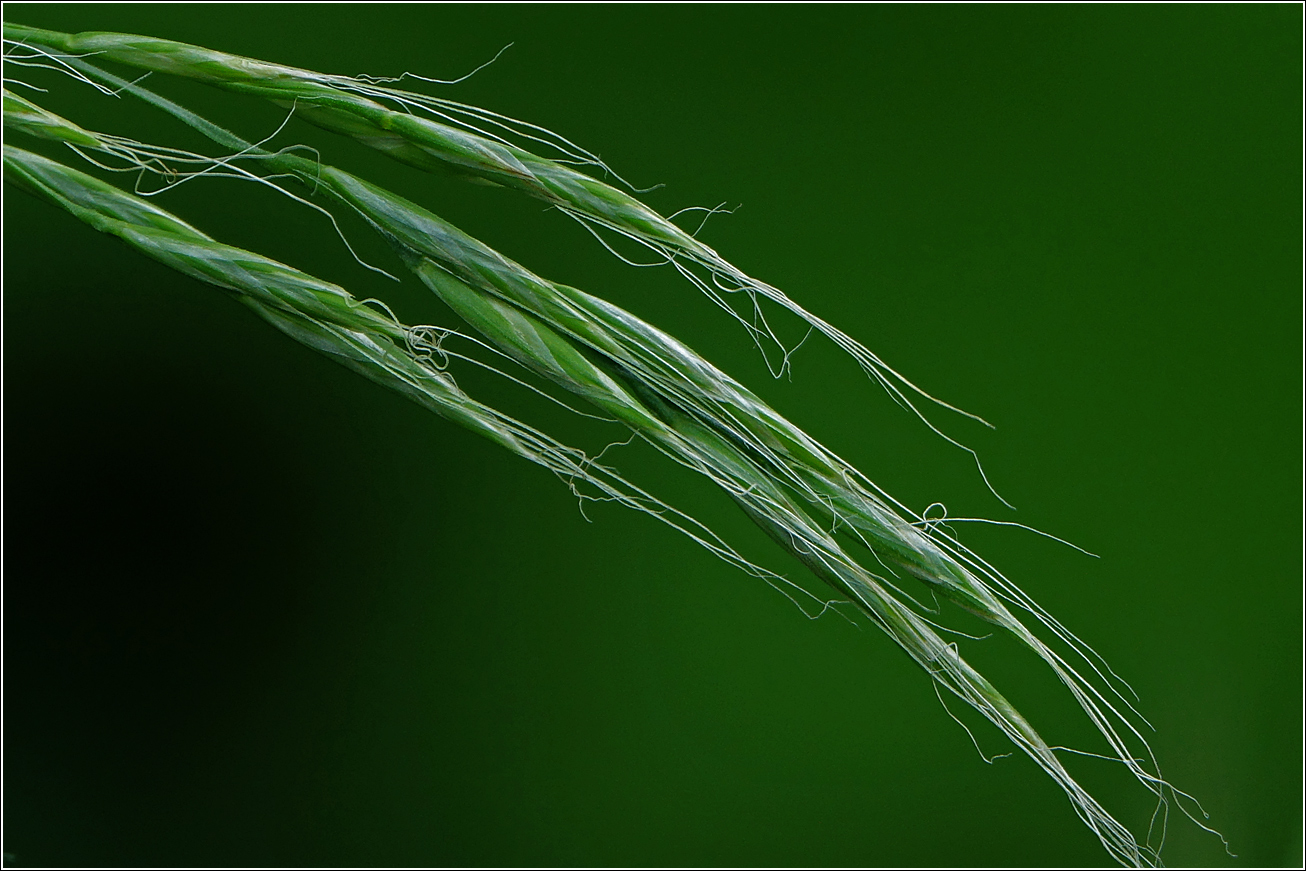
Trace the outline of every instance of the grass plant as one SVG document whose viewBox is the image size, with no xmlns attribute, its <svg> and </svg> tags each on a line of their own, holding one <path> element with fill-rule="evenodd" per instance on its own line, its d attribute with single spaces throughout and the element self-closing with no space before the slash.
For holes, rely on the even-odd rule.
<svg viewBox="0 0 1306 871">
<path fill-rule="evenodd" d="M 297 199 L 318 209 L 358 215 L 393 247 L 401 263 L 503 356 L 592 405 L 668 457 L 719 485 L 759 527 L 889 636 L 935 683 L 980 712 L 1054 780 L 1115 862 L 1131 866 L 1158 864 L 1168 810 L 1173 803 L 1192 818 L 1196 803 L 1162 779 L 1125 686 L 1095 652 L 955 536 L 894 500 L 871 480 L 687 345 L 602 297 L 540 277 L 420 205 L 297 149 L 268 150 L 96 65 L 100 60 L 196 79 L 276 102 L 294 114 L 423 169 L 452 170 L 545 200 L 597 232 L 613 232 L 647 246 L 730 312 L 766 354 L 770 342 L 781 352 L 773 374 L 787 371 L 788 353 L 766 321 L 763 299 L 790 311 L 847 352 L 897 400 L 922 418 L 909 393 L 934 400 L 857 342 L 766 283 L 754 280 L 636 198 L 561 161 L 607 170 L 594 155 L 538 127 L 468 106 L 390 87 L 386 81 L 317 74 L 168 41 L 123 34 L 65 34 L 5 24 L 6 62 L 57 69 L 115 95 L 130 94 L 167 112 L 228 150 L 226 156 L 208 157 L 89 130 L 7 90 L 3 99 L 6 130 L 62 144 L 101 167 L 157 176 L 168 186 L 204 175 L 229 175 L 270 184 L 294 179 Z M 6 141 L 5 180 L 57 205 L 83 222 L 190 276 L 223 288 L 286 334 L 564 478 L 581 497 L 616 501 L 661 518 L 744 571 L 828 606 L 824 599 L 742 556 L 720 536 L 579 451 L 465 394 L 446 370 L 448 329 L 404 326 L 386 311 L 359 301 L 340 287 L 254 253 L 224 245 L 148 201 Z M 941 634 L 940 615 L 903 589 L 910 581 L 998 627 L 1050 668 L 1106 743 L 1106 757 L 1122 764 L 1157 800 L 1152 832 L 1139 839 L 1072 778 L 1053 745 Z M 555 147 L 561 159 L 541 158 L 509 138 Z M 736 293 L 750 301 L 742 313 L 729 304 Z"/>
</svg>

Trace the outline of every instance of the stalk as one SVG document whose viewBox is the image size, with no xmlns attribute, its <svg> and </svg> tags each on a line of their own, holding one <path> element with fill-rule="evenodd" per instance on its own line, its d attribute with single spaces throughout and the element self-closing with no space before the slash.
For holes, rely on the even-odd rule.
<svg viewBox="0 0 1306 871">
<path fill-rule="evenodd" d="M 424 170 L 446 171 L 516 190 L 557 207 L 589 227 L 609 230 L 646 246 L 668 262 L 744 326 L 765 356 L 767 341 L 774 342 L 784 354 L 779 364 L 768 363 L 777 378 L 789 368 L 789 354 L 758 308 L 758 296 L 767 298 L 793 313 L 844 350 L 899 403 L 910 409 L 937 434 L 971 454 L 988 486 L 976 452 L 938 430 L 912 403 L 909 392 L 988 425 L 985 421 L 928 394 L 888 366 L 855 339 L 805 309 L 775 287 L 746 275 L 712 249 L 631 195 L 560 162 L 541 157 L 484 128 L 496 127 L 559 148 L 568 160 L 609 170 L 601 161 L 566 140 L 538 127 L 451 101 L 384 86 L 372 78 L 329 75 L 248 58 L 169 40 L 119 33 L 90 32 L 70 34 L 5 23 L 4 36 L 7 43 L 49 49 L 69 55 L 95 55 L 139 69 L 187 77 L 234 92 L 258 96 L 295 110 L 310 123 L 351 137 L 398 160 Z M 751 300 L 749 319 L 738 314 L 725 297 L 742 292 Z"/>
</svg>

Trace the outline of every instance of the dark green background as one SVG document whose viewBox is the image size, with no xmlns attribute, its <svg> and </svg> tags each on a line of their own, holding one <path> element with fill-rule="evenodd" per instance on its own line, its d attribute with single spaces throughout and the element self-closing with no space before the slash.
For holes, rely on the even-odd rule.
<svg viewBox="0 0 1306 871">
<path fill-rule="evenodd" d="M 1099 865 L 1108 859 L 1052 782 L 1022 757 L 985 765 L 918 670 L 873 628 L 804 618 L 787 601 L 649 519 L 600 505 L 587 524 L 558 480 L 296 345 L 214 290 L 179 276 L 9 188 L 4 200 L 4 849 L 24 865 L 552 865 Z M 920 385 L 996 423 L 995 433 L 940 411 L 931 418 L 978 449 L 1013 515 L 986 493 L 969 459 L 891 403 L 851 362 L 814 338 L 796 358 L 793 383 L 772 381 L 739 329 L 671 273 L 624 267 L 563 216 L 514 194 L 421 174 L 294 121 L 278 143 L 312 142 L 328 160 L 402 191 L 539 272 L 607 296 L 687 340 L 915 509 L 943 500 L 952 515 L 1020 519 L 1100 553 L 1096 561 L 1025 532 L 968 526 L 963 537 L 1092 644 L 1138 689 L 1164 774 L 1202 800 L 1240 859 L 1182 818 L 1171 821 L 1166 857 L 1171 864 L 1293 865 L 1302 862 L 1301 21 L 1300 6 L 407 7 L 5 6 L 5 19 L 55 29 L 136 31 L 334 73 L 461 75 L 515 40 L 500 61 L 448 94 L 551 127 L 604 156 L 664 211 L 723 202 L 743 208 L 709 222 L 702 237 L 736 263 L 847 330 Z M 411 279 L 398 287 L 355 266 L 321 217 L 252 185 L 214 181 L 181 188 L 159 201 L 208 232 L 390 302 L 405 322 L 453 322 Z M 1053 679 L 998 638 L 962 647 L 1054 741 L 1095 746 Z M 720 495 L 634 447 L 606 459 L 796 578 L 802 574 Z M 10 70 L 52 91 L 39 100 L 88 126 L 163 144 L 200 144 L 167 120 L 54 75 Z M 257 138 L 283 119 L 276 107 L 153 76 L 151 85 Z M 1151 807 L 1144 789 L 1111 767 L 1088 759 L 1073 770 L 1130 827 L 1144 829 Z M 468 373 L 464 385 L 592 450 L 615 438 Z M 1006 751 L 1000 735 L 954 704 L 988 754 Z M 399 269 L 362 226 L 345 225 L 360 252 Z"/>
</svg>

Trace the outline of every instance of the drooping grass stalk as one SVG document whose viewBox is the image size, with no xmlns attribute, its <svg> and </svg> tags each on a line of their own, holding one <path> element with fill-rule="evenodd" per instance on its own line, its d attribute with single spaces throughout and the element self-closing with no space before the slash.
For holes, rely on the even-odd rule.
<svg viewBox="0 0 1306 871">
<path fill-rule="evenodd" d="M 833 536 L 833 529 L 843 522 L 892 574 L 895 567 L 935 587 L 942 594 L 1013 634 L 1051 665 L 1119 755 L 1157 793 L 1159 780 L 1139 767 L 1109 721 L 1110 704 L 1023 625 L 974 574 L 860 483 L 864 478 L 711 364 L 666 334 L 598 298 L 544 280 L 477 242 L 418 206 L 339 170 L 292 155 L 260 153 L 270 168 L 289 172 L 345 201 L 396 244 L 409 267 L 456 312 L 509 355 L 629 425 L 674 460 L 704 474 L 723 487 L 764 530 L 834 588 L 847 595 L 940 684 L 976 708 L 1028 754 L 1065 789 L 1077 811 L 1119 861 L 1139 865 L 1145 856 L 1131 835 L 1073 781 L 1052 750 L 1012 705 L 921 618 L 892 593 L 892 582 L 862 567 Z M 6 95 L 6 123 L 13 128 L 123 157 L 125 143 L 84 130 L 13 95 Z M 571 343 L 579 341 L 597 363 Z"/>
<path fill-rule="evenodd" d="M 571 167 L 571 163 L 611 172 L 599 158 L 547 130 L 472 106 L 386 86 L 378 77 L 330 75 L 248 58 L 169 40 L 128 34 L 96 32 L 70 34 L 5 23 L 6 43 L 76 56 L 94 55 L 140 69 L 187 77 L 239 93 L 261 96 L 289 109 L 293 104 L 306 121 L 346 135 L 420 169 L 450 171 L 517 190 L 553 205 L 592 229 L 607 229 L 646 246 L 670 264 L 746 328 L 766 357 L 768 339 L 784 353 L 778 365 L 766 360 L 777 378 L 789 368 L 789 352 L 767 322 L 758 295 L 781 305 L 842 348 L 902 406 L 909 408 L 938 435 L 970 454 L 990 490 L 995 494 L 974 451 L 940 430 L 913 405 L 910 392 L 988 425 L 985 421 L 928 394 L 888 366 L 862 344 L 792 300 L 780 290 L 741 271 L 709 247 L 631 195 Z M 555 149 L 560 159 L 544 158 L 510 142 L 509 134 Z M 752 302 L 749 316 L 739 314 L 722 294 L 744 293 Z"/>
<path fill-rule="evenodd" d="M 822 579 L 849 597 L 935 679 L 999 727 L 1065 789 L 1077 812 L 1118 862 L 1145 865 L 1157 858 L 1073 781 L 1051 748 L 992 685 L 968 665 L 957 650 L 898 597 L 912 601 L 887 578 L 902 572 L 1015 636 L 1051 667 L 1107 740 L 1113 754 L 1165 803 L 1168 796 L 1183 796 L 1137 762 L 1112 723 L 1119 721 L 1139 742 L 1144 739 L 1106 696 L 1027 629 L 1003 601 L 1028 611 L 1079 654 L 1101 677 L 1095 654 L 987 564 L 921 518 L 915 519 L 848 463 L 837 457 L 696 353 L 663 332 L 599 298 L 536 276 L 415 204 L 345 172 L 291 153 L 265 151 L 142 89 L 95 70 L 102 80 L 150 101 L 273 173 L 287 174 L 359 213 L 394 245 L 409 268 L 459 314 L 508 355 L 624 422 L 669 457 L 714 479 L 770 535 Z M 5 125 L 84 149 L 93 149 L 157 173 L 169 160 L 166 150 L 151 151 L 140 144 L 85 130 L 6 93 Z M 859 563 L 835 536 L 841 527 L 883 567 L 884 575 Z M 73 69 L 94 70 L 78 58 L 60 59 Z M 230 158 L 213 165 L 231 167 Z"/>
</svg>

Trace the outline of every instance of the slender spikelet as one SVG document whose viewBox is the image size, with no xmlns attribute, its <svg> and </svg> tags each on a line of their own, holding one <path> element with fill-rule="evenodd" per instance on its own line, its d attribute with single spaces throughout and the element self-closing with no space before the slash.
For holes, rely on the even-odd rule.
<svg viewBox="0 0 1306 871">
<path fill-rule="evenodd" d="M 599 159 L 562 138 L 531 125 L 451 101 L 385 86 L 373 77 L 329 75 L 248 58 L 173 41 L 120 33 L 61 33 L 5 23 L 5 41 L 12 46 L 49 49 L 71 55 L 95 55 L 136 68 L 187 77 L 236 92 L 260 96 L 296 110 L 311 123 L 354 138 L 401 161 L 422 169 L 449 171 L 514 189 L 549 203 L 591 228 L 606 229 L 644 245 L 670 264 L 746 328 L 765 357 L 771 342 L 783 353 L 779 363 L 767 362 L 777 378 L 789 368 L 789 352 L 770 326 L 757 301 L 761 295 L 792 312 L 844 350 L 901 405 L 910 409 L 940 436 L 970 453 L 987 485 L 988 481 L 974 451 L 937 429 L 912 403 L 910 392 L 984 423 L 981 419 L 932 396 L 893 370 L 862 344 L 793 301 L 779 289 L 748 276 L 709 247 L 631 195 L 560 162 L 533 153 L 484 128 L 493 127 L 558 149 L 562 160 L 611 172 Z M 752 301 L 746 315 L 739 314 L 725 297 L 742 292 Z"/>
</svg>

